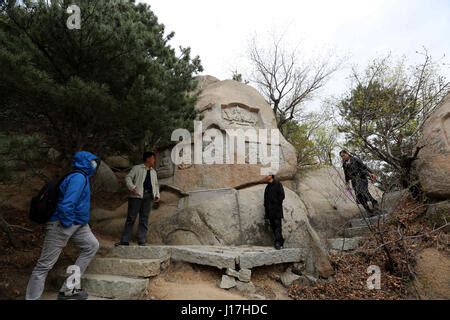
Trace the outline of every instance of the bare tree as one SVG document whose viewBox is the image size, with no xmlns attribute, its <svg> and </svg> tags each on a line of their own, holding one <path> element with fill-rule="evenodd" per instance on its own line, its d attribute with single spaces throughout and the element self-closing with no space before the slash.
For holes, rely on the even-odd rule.
<svg viewBox="0 0 450 320">
<path fill-rule="evenodd" d="M 362 74 L 353 68 L 352 78 L 355 83 L 349 94 L 337 104 L 342 120 L 338 125 L 341 132 L 345 133 L 348 146 L 367 155 L 366 159 L 381 161 L 389 166 L 389 171 L 394 173 L 401 181 L 401 185 L 405 188 L 411 185 L 414 179 L 412 175 L 413 164 L 424 145 L 419 145 L 423 125 L 449 91 L 450 83 L 439 72 L 439 63 L 433 60 L 425 49 L 419 54 L 423 55 L 423 62 L 409 67 L 405 66 L 405 60 L 396 65 L 392 64 L 390 55 L 374 61 Z"/>
<path fill-rule="evenodd" d="M 331 58 L 315 61 L 304 61 L 297 47 L 291 50 L 283 43 L 283 37 L 274 38 L 269 48 L 264 48 L 259 45 L 255 37 L 251 42 L 249 50 L 249 55 L 253 68 L 251 82 L 255 83 L 272 107 L 277 119 L 279 129 L 283 132 L 283 126 L 288 122 L 295 119 L 299 115 L 302 105 L 307 101 L 313 98 L 314 94 L 325 85 L 330 76 L 338 69 L 340 63 L 332 63 Z"/>
</svg>

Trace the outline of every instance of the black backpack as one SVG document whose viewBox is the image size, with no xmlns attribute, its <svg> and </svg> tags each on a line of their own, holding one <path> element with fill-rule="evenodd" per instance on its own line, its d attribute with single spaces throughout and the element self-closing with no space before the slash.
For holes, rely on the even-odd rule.
<svg viewBox="0 0 450 320">
<path fill-rule="evenodd" d="M 52 180 L 45 184 L 36 196 L 32 198 L 30 206 L 29 216 L 30 220 L 39 224 L 43 224 L 49 221 L 50 218 L 56 210 L 59 193 L 59 188 L 64 179 L 70 175 L 77 172 L 82 173 L 85 177 L 85 174 L 80 170 L 75 170 L 68 173 L 61 178 Z M 86 178 L 86 184 L 87 182 L 87 176 Z"/>
</svg>

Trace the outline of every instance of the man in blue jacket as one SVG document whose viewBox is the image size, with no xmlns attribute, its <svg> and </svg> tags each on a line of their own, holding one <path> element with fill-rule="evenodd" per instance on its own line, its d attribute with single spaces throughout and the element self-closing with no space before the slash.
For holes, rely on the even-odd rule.
<svg viewBox="0 0 450 320">
<path fill-rule="evenodd" d="M 89 177 L 94 175 L 99 164 L 98 158 L 91 153 L 84 151 L 75 153 L 72 166 L 74 171 L 65 178 L 60 185 L 60 192 L 56 210 L 46 225 L 46 233 L 41 255 L 33 271 L 27 287 L 26 300 L 35 300 L 40 298 L 44 289 L 46 277 L 57 261 L 61 252 L 70 238 L 80 248 L 81 252 L 75 263 L 82 275 L 95 255 L 99 247 L 99 242 L 93 234 L 88 224 L 90 217 L 90 188 Z M 58 299 L 87 299 L 88 294 L 77 285 L 74 288 L 66 279 L 58 295 Z"/>
</svg>

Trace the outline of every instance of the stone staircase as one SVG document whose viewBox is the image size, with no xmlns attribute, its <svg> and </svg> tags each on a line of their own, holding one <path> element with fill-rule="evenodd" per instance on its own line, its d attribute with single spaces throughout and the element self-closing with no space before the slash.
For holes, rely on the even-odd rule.
<svg viewBox="0 0 450 320">
<path fill-rule="evenodd" d="M 387 220 L 388 216 L 387 214 L 382 214 L 374 217 L 366 218 L 353 219 L 349 221 L 347 225 L 348 227 L 344 228 L 340 234 L 341 237 L 337 238 L 328 239 L 329 250 L 342 251 L 350 251 L 356 249 L 359 245 L 365 236 L 370 233 L 369 225 L 376 227 L 379 223 L 383 223 Z"/>
<path fill-rule="evenodd" d="M 236 285 L 246 286 L 245 290 L 252 286 L 251 279 L 251 268 L 268 265 L 300 262 L 303 257 L 301 250 L 296 248 L 277 250 L 271 247 L 245 246 L 174 246 L 150 245 L 148 246 L 101 246 L 97 255 L 91 263 L 81 279 L 82 287 L 88 291 L 91 299 L 99 299 L 103 298 L 114 299 L 138 299 L 146 293 L 150 278 L 158 276 L 163 270 L 167 268 L 172 260 L 215 267 L 226 271 L 227 276 L 239 278 Z M 58 272 L 58 283 L 54 285 L 60 287 L 67 275 L 62 272 Z M 48 296 L 55 295 L 48 292 Z"/>
<path fill-rule="evenodd" d="M 163 255 L 159 249 L 153 250 L 149 247 L 145 250 L 136 249 L 144 247 L 131 246 L 129 247 L 101 247 L 97 255 L 91 263 L 81 279 L 82 286 L 94 299 L 98 298 L 119 299 L 137 299 L 145 294 L 149 283 L 149 279 L 158 275 L 170 264 L 170 255 L 167 254 Z M 57 286 L 59 287 L 67 276 L 62 272 L 58 272 L 58 280 Z M 137 254 L 142 252 L 144 254 Z"/>
</svg>

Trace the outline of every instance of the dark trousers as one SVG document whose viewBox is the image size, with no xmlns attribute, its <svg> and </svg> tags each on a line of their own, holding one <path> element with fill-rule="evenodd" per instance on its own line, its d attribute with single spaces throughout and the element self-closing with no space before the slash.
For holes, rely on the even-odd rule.
<svg viewBox="0 0 450 320">
<path fill-rule="evenodd" d="M 372 211 L 369 206 L 367 202 L 371 202 L 373 207 L 376 208 L 378 204 L 377 200 L 373 198 L 368 189 L 368 183 L 367 179 L 358 178 L 352 180 L 352 186 L 355 192 L 357 203 L 361 204 L 365 209 L 368 213 Z"/>
<path fill-rule="evenodd" d="M 124 242 L 129 242 L 131 237 L 132 230 L 136 219 L 139 214 L 138 239 L 138 243 L 145 243 L 147 238 L 148 226 L 148 222 L 153 202 L 153 197 L 149 194 L 144 194 L 144 197 L 142 199 L 138 198 L 128 198 L 128 212 L 123 233 L 121 241 Z"/>
<path fill-rule="evenodd" d="M 282 219 L 280 218 L 276 218 L 274 219 L 270 219 L 270 225 L 274 235 L 275 243 L 275 244 L 279 243 L 282 247 L 284 244 L 284 240 L 282 234 Z"/>
</svg>

